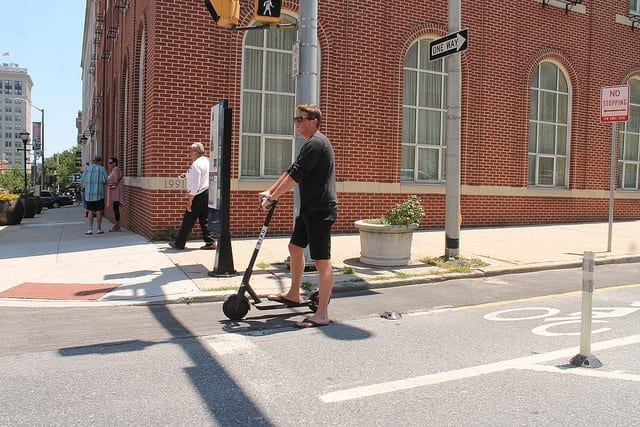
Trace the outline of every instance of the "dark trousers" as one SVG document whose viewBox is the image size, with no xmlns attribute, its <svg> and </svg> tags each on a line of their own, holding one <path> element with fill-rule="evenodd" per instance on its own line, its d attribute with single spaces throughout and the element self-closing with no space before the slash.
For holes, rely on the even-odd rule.
<svg viewBox="0 0 640 427">
<path fill-rule="evenodd" d="M 214 241 L 212 233 L 208 230 L 208 191 L 204 191 L 193 198 L 191 209 L 191 212 L 185 210 L 181 226 L 175 242 L 176 246 L 183 249 L 194 225 L 197 219 L 199 222 L 201 231 L 204 242 L 207 244 L 213 243 Z"/>
<path fill-rule="evenodd" d="M 118 201 L 114 201 L 112 204 L 112 206 L 114 214 L 115 219 L 117 222 L 120 221 L 120 202 Z"/>
</svg>

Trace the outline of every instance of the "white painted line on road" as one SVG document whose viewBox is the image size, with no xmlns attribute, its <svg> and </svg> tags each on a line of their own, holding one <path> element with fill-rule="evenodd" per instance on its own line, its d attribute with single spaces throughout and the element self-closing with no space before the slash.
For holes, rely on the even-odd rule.
<svg viewBox="0 0 640 427">
<path fill-rule="evenodd" d="M 582 320 L 578 319 L 573 320 L 563 321 L 541 325 L 531 330 L 533 333 L 538 335 L 551 337 L 556 336 L 579 336 L 581 335 L 580 331 L 576 332 L 561 332 L 557 333 L 550 330 L 551 328 L 559 326 L 574 324 L 580 324 Z M 600 328 L 598 329 L 591 329 L 590 334 L 596 334 L 606 332 L 611 330 L 611 328 Z M 591 323 L 608 323 L 608 321 L 594 319 Z"/>
<path fill-rule="evenodd" d="M 536 364 L 575 356 L 580 351 L 578 346 L 565 349 L 482 365 L 416 377 L 335 391 L 320 396 L 321 401 L 327 403 L 333 403 L 378 395 L 398 391 L 453 381 L 513 369 L 520 369 Z M 640 335 L 633 335 L 627 337 L 600 342 L 592 345 L 592 350 L 596 351 L 640 343 Z"/>
<path fill-rule="evenodd" d="M 489 313 L 484 316 L 485 320 L 496 321 L 503 321 L 526 320 L 538 319 L 543 318 L 557 314 L 561 311 L 557 308 L 537 307 L 527 307 L 525 308 L 520 308 L 510 309 Z M 522 312 L 523 311 L 540 311 L 544 313 L 538 314 L 534 314 L 527 316 L 512 317 L 508 316 L 502 317 L 503 314 L 518 312 Z"/>
<path fill-rule="evenodd" d="M 207 345 L 213 349 L 218 355 L 225 355 L 254 350 L 257 348 L 247 337 L 237 334 L 227 334 L 223 335 L 217 335 L 204 338 L 207 344 Z"/>
<path fill-rule="evenodd" d="M 473 305 L 463 306 L 452 308 L 451 311 L 461 311 L 480 308 L 488 307 L 501 306 L 516 303 L 537 301 L 570 296 L 580 295 L 583 291 L 574 291 L 562 293 L 545 295 L 533 297 L 522 298 L 510 300 L 484 303 Z M 594 290 L 595 293 L 612 291 L 640 287 L 640 283 L 634 284 L 615 286 L 611 286 L 602 288 L 598 288 Z"/>
<path fill-rule="evenodd" d="M 619 371 L 612 372 L 590 369 L 582 369 L 573 367 L 571 368 L 563 369 L 555 366 L 539 365 L 529 365 L 525 366 L 515 367 L 515 369 L 529 370 L 562 374 L 568 374 L 581 376 L 601 378 L 631 381 L 640 382 L 640 375 L 621 372 Z"/>
</svg>

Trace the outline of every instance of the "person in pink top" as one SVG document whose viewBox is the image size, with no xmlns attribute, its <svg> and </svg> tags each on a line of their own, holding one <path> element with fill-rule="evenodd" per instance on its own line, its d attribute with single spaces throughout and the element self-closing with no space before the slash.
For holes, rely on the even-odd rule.
<svg viewBox="0 0 640 427">
<path fill-rule="evenodd" d="M 107 180 L 108 190 L 108 199 L 114 213 L 115 221 L 115 225 L 108 231 L 113 232 L 117 232 L 121 231 L 120 224 L 120 206 L 124 204 L 124 188 L 122 180 L 123 176 L 121 170 L 118 165 L 118 161 L 116 157 L 110 157 L 108 164 L 110 172 Z"/>
</svg>

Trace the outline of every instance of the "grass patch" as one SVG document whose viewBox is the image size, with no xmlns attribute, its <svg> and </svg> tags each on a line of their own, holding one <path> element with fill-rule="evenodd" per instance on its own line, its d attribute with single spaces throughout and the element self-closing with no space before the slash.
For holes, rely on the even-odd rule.
<svg viewBox="0 0 640 427">
<path fill-rule="evenodd" d="M 168 226 L 164 231 L 158 231 L 152 233 L 149 239 L 152 241 L 175 241 L 179 231 L 178 229 L 172 226 Z M 193 234 L 190 234 L 189 239 L 193 238 Z"/>
<path fill-rule="evenodd" d="M 352 267 L 348 267 L 345 266 L 344 268 L 343 266 L 341 270 L 342 274 L 354 274 L 355 272 L 353 268 Z"/>
<path fill-rule="evenodd" d="M 395 272 L 393 276 L 383 276 L 373 277 L 368 280 L 373 281 L 381 281 L 385 280 L 402 279 L 406 279 L 414 277 L 418 277 L 425 276 L 425 274 L 412 274 L 399 272 Z"/>
<path fill-rule="evenodd" d="M 446 271 L 444 272 L 457 273 L 470 273 L 471 270 L 487 266 L 490 264 L 476 258 L 461 258 L 429 257 L 420 258 L 420 261 L 426 264 L 436 266 Z"/>
<path fill-rule="evenodd" d="M 272 265 L 268 263 L 262 261 L 257 264 L 257 267 L 261 269 L 267 269 Z"/>
<path fill-rule="evenodd" d="M 205 288 L 201 290 L 204 291 L 209 291 L 207 292 L 216 291 L 223 291 L 236 290 L 240 287 L 238 286 L 220 286 L 222 287 L 209 288 Z"/>
</svg>

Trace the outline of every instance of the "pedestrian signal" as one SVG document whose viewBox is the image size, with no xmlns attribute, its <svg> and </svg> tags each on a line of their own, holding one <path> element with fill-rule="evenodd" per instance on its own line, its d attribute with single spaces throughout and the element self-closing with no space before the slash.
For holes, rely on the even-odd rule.
<svg viewBox="0 0 640 427">
<path fill-rule="evenodd" d="M 240 7 L 239 0 L 205 0 L 205 5 L 210 14 L 217 25 L 227 28 L 238 25 L 239 17 Z"/>
<path fill-rule="evenodd" d="M 282 0 L 255 0 L 254 20 L 258 22 L 271 24 L 275 23 L 279 23 L 281 20 L 280 14 L 281 10 Z"/>
</svg>

